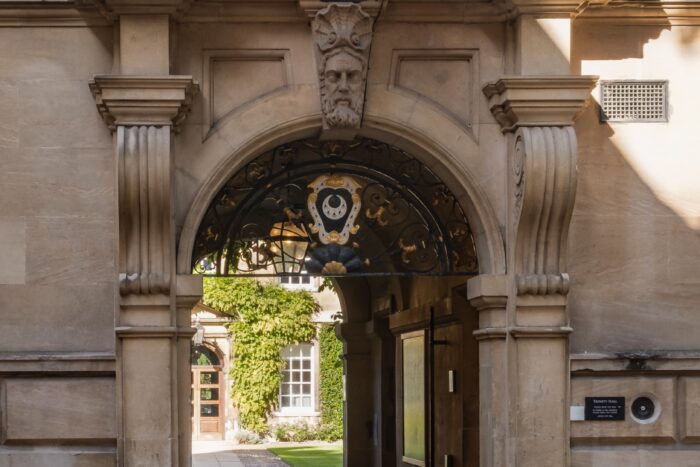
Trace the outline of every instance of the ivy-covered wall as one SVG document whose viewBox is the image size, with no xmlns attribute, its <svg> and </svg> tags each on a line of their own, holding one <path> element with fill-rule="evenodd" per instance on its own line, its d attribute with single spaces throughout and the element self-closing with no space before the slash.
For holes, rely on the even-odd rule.
<svg viewBox="0 0 700 467">
<path fill-rule="evenodd" d="M 342 357 L 343 347 L 342 343 L 335 334 L 335 326 L 331 324 L 323 324 L 319 330 L 320 362 L 319 395 L 321 416 L 319 428 L 319 438 L 330 441 L 341 439 L 343 435 L 343 368 Z"/>
</svg>

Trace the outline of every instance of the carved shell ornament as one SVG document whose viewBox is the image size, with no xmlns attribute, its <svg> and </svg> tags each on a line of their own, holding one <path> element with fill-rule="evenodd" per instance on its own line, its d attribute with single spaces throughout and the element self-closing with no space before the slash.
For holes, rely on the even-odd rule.
<svg viewBox="0 0 700 467">
<path fill-rule="evenodd" d="M 320 50 L 324 53 L 331 49 L 347 46 L 358 51 L 364 51 L 370 46 L 372 27 L 372 18 L 356 4 L 342 5 L 332 4 L 318 12 L 312 25 L 315 41 Z"/>
</svg>

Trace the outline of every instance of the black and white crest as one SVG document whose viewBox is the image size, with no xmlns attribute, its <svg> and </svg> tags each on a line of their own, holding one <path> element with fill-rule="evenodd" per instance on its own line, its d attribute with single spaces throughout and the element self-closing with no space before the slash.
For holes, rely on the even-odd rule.
<svg viewBox="0 0 700 467">
<path fill-rule="evenodd" d="M 350 235 L 356 233 L 358 227 L 355 223 L 361 207 L 361 199 L 358 192 L 361 186 L 356 180 L 347 175 L 323 175 L 316 178 L 308 187 L 313 190 L 308 197 L 308 208 L 314 221 L 311 232 L 318 234 L 319 241 L 325 245 L 331 244 L 344 245 L 349 241 Z"/>
</svg>

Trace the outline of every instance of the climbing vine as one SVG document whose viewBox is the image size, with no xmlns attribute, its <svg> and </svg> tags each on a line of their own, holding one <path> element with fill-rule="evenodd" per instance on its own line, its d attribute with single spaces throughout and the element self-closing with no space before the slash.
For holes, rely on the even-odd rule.
<svg viewBox="0 0 700 467">
<path fill-rule="evenodd" d="M 319 438 L 329 441 L 334 441 L 343 437 L 343 365 L 342 361 L 343 343 L 336 337 L 334 325 L 322 325 L 319 335 L 320 353 L 320 377 L 319 388 L 321 417 L 319 429 Z"/>
<path fill-rule="evenodd" d="M 240 424 L 246 429 L 261 434 L 268 432 L 267 417 L 277 404 L 281 373 L 284 366 L 280 351 L 284 346 L 311 341 L 315 336 L 315 327 L 311 316 L 319 310 L 319 305 L 308 292 L 286 290 L 274 284 L 264 284 L 253 279 L 214 277 L 205 279 L 203 303 L 235 318 L 229 323 L 229 330 L 232 335 L 232 363 L 231 376 L 233 381 L 232 396 L 238 411 Z"/>
</svg>

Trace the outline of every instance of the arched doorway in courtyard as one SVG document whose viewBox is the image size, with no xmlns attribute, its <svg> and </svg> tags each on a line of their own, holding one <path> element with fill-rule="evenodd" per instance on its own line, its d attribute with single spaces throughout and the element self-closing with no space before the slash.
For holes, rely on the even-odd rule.
<svg viewBox="0 0 700 467">
<path fill-rule="evenodd" d="M 220 188 L 201 216 L 191 252 L 191 269 L 196 273 L 208 275 L 294 278 L 309 275 L 332 277 L 342 300 L 343 318 L 337 330 L 345 345 L 345 465 L 433 465 L 478 466 L 478 348 L 472 333 L 478 326 L 475 313 L 466 301 L 466 280 L 480 271 L 473 229 L 459 199 L 431 168 L 404 150 L 373 139 L 360 138 L 347 142 L 323 141 L 313 138 L 278 145 L 240 166 Z"/>
</svg>

